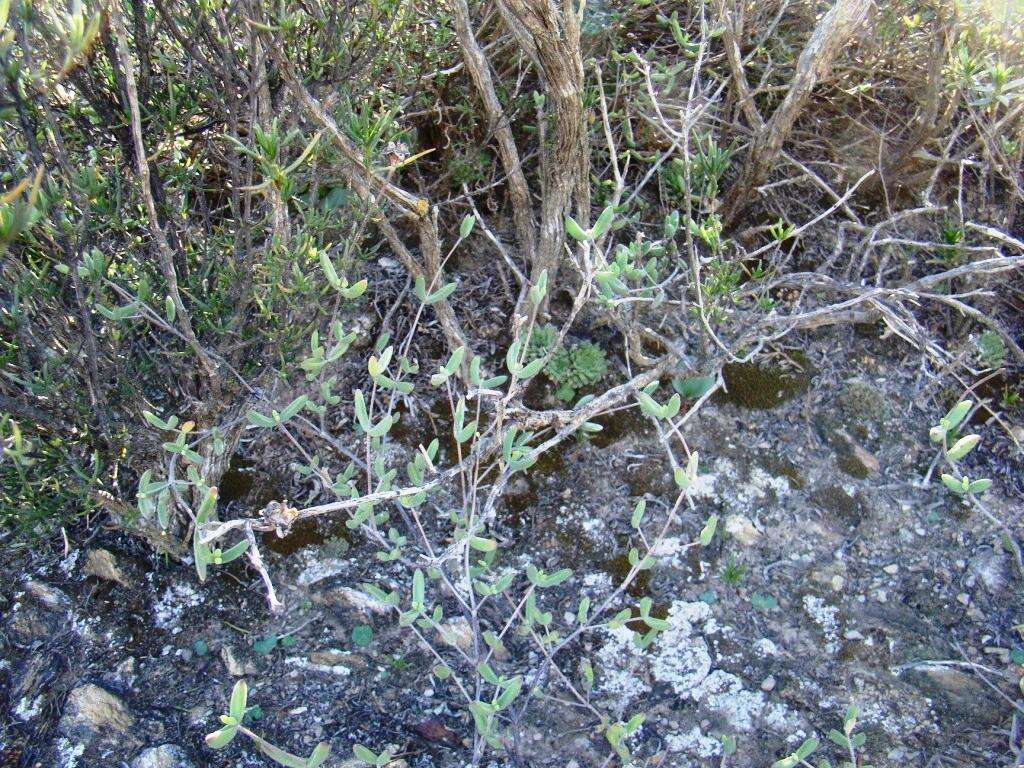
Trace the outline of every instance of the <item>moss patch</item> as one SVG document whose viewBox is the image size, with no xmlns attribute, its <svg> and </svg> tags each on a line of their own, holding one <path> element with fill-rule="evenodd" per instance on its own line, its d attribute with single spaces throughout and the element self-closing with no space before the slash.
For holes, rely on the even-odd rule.
<svg viewBox="0 0 1024 768">
<path fill-rule="evenodd" d="M 759 410 L 767 410 L 780 406 L 808 389 L 812 376 L 810 368 L 805 358 L 800 356 L 793 359 L 799 368 L 786 368 L 776 365 L 767 365 L 750 362 L 726 364 L 723 368 L 723 376 L 727 391 L 715 395 L 720 401 L 732 403 L 740 407 Z"/>
</svg>

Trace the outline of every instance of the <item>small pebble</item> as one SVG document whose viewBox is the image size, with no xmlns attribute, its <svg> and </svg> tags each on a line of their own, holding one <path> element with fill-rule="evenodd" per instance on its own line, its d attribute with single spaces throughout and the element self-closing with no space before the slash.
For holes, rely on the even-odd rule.
<svg viewBox="0 0 1024 768">
<path fill-rule="evenodd" d="M 774 676 L 770 675 L 764 679 L 761 684 L 760 687 L 762 691 L 769 692 L 773 690 L 776 685 L 776 681 Z"/>
<path fill-rule="evenodd" d="M 884 567 L 883 570 L 886 573 L 890 575 L 895 575 L 899 570 L 899 566 L 896 564 L 891 564 Z"/>
</svg>

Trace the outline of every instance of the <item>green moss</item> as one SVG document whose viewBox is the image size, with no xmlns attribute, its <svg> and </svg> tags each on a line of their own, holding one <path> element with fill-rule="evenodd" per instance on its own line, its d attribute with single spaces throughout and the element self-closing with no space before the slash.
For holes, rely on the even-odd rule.
<svg viewBox="0 0 1024 768">
<path fill-rule="evenodd" d="M 806 486 L 806 481 L 795 464 L 791 461 L 787 459 L 772 455 L 769 455 L 761 458 L 762 464 L 767 471 L 773 475 L 786 477 L 789 481 L 791 487 L 795 490 L 803 490 Z"/>
<path fill-rule="evenodd" d="M 795 359 L 803 370 L 783 368 L 779 366 L 758 364 L 751 362 L 725 364 L 723 368 L 723 376 L 727 390 L 719 395 L 721 400 L 748 409 L 765 410 L 775 408 L 807 390 L 812 375 L 805 359 Z"/>
<path fill-rule="evenodd" d="M 859 523 L 863 516 L 864 509 L 861 501 L 848 493 L 838 485 L 820 487 L 814 490 L 811 497 L 811 501 L 825 512 L 831 514 L 852 525 Z"/>
<path fill-rule="evenodd" d="M 890 418 L 890 410 L 884 394 L 873 385 L 860 381 L 853 381 L 846 384 L 837 399 L 837 406 L 846 429 L 857 439 L 863 441 L 874 441 L 884 436 L 887 424 Z"/>
<path fill-rule="evenodd" d="M 857 479 L 866 479 L 871 473 L 869 469 L 853 455 L 848 453 L 845 453 L 839 457 L 837 464 L 840 470 L 844 473 Z"/>
</svg>

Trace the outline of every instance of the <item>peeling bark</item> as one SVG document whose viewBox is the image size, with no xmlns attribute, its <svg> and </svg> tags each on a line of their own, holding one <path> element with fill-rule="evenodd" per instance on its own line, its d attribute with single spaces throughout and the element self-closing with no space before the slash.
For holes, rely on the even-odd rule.
<svg viewBox="0 0 1024 768">
<path fill-rule="evenodd" d="M 535 280 L 546 268 L 551 285 L 557 285 L 557 273 L 565 239 L 564 220 L 575 197 L 576 217 L 584 227 L 589 226 L 589 151 L 583 104 L 584 76 L 580 46 L 580 12 L 567 0 L 558 8 L 552 0 L 499 0 L 498 6 L 505 23 L 522 49 L 530 59 L 540 79 L 545 98 L 543 118 L 548 121 L 545 140 L 541 148 L 541 182 L 542 194 L 537 254 L 531 268 L 531 280 Z"/>
</svg>

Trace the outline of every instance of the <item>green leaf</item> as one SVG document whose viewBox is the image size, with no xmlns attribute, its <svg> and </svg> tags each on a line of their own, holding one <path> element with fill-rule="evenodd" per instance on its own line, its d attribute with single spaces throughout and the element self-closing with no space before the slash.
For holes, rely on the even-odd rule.
<svg viewBox="0 0 1024 768">
<path fill-rule="evenodd" d="M 537 307 L 546 295 L 547 291 L 548 271 L 545 269 L 540 273 L 536 282 L 530 289 L 530 300 Z"/>
<path fill-rule="evenodd" d="M 127 319 L 133 315 L 136 310 L 137 302 L 131 302 L 133 303 L 112 309 L 107 307 L 101 303 L 96 304 L 97 310 L 105 317 L 113 321 L 119 321 Z"/>
<path fill-rule="evenodd" d="M 349 286 L 340 288 L 341 295 L 346 299 L 352 300 L 357 298 L 365 292 L 368 286 L 368 282 L 365 278 Z"/>
<path fill-rule="evenodd" d="M 520 369 L 518 362 L 519 355 L 521 348 L 521 341 L 517 338 L 510 346 L 506 353 L 506 368 L 515 376 Z"/>
<path fill-rule="evenodd" d="M 643 391 L 637 393 L 638 401 L 642 411 L 647 415 L 652 418 L 658 419 L 662 418 L 662 406 L 647 393 Z"/>
<path fill-rule="evenodd" d="M 378 765 L 379 756 L 367 748 L 359 744 L 353 745 L 353 752 L 356 758 L 371 765 Z"/>
<path fill-rule="evenodd" d="M 794 754 L 799 760 L 804 760 L 815 751 L 816 751 L 820 743 L 818 739 L 814 738 L 809 738 L 803 742 Z"/>
<path fill-rule="evenodd" d="M 366 624 L 355 625 L 351 632 L 351 639 L 353 644 L 359 648 L 364 648 L 369 646 L 373 640 L 374 634 L 372 627 Z"/>
<path fill-rule="evenodd" d="M 234 738 L 237 735 L 238 729 L 237 725 L 225 726 L 214 732 L 206 735 L 205 740 L 208 747 L 215 750 L 221 749 L 228 745 Z"/>
<path fill-rule="evenodd" d="M 490 666 L 490 665 L 485 662 L 481 662 L 476 669 L 481 678 L 486 682 L 492 685 L 499 685 L 499 679 L 497 675 Z"/>
<path fill-rule="evenodd" d="M 247 419 L 249 423 L 255 426 L 263 428 L 269 428 L 275 426 L 275 421 L 271 418 L 254 410 L 249 410 L 247 413 Z"/>
<path fill-rule="evenodd" d="M 507 682 L 504 689 L 495 702 L 496 707 L 500 710 L 509 706 L 520 693 L 522 686 L 522 677 L 516 676 Z"/>
<path fill-rule="evenodd" d="M 449 377 L 454 374 L 461 364 L 464 358 L 466 350 L 466 346 L 461 346 L 452 353 L 447 362 L 443 367 L 443 372 Z"/>
<path fill-rule="evenodd" d="M 427 298 L 425 278 L 421 276 L 416 278 L 414 285 L 414 293 L 421 302 L 425 302 Z"/>
<path fill-rule="evenodd" d="M 963 494 L 965 491 L 964 485 L 962 481 L 955 478 L 951 475 L 947 473 L 943 473 L 940 478 L 943 484 L 951 491 L 958 494 Z"/>
<path fill-rule="evenodd" d="M 430 294 L 424 301 L 427 305 L 432 305 L 440 302 L 446 299 L 453 294 L 457 287 L 456 282 L 452 282 L 445 285 L 438 290 Z"/>
<path fill-rule="evenodd" d="M 680 396 L 688 400 L 695 400 L 701 398 L 715 386 L 715 376 L 699 376 L 682 379 L 676 378 L 672 380 L 673 387 Z"/>
<path fill-rule="evenodd" d="M 321 266 L 331 286 L 337 289 L 341 289 L 341 281 L 330 257 L 325 251 L 321 250 L 319 255 Z"/>
<path fill-rule="evenodd" d="M 417 568 L 414 573 L 412 587 L 412 606 L 417 609 L 422 610 L 424 605 L 425 593 L 425 580 L 423 572 Z"/>
<path fill-rule="evenodd" d="M 278 642 L 278 636 L 271 634 L 255 640 L 252 644 L 252 648 L 255 653 L 262 655 L 268 655 L 274 650 Z"/>
<path fill-rule="evenodd" d="M 228 712 L 237 722 L 241 722 L 244 716 L 246 709 L 248 692 L 247 683 L 243 680 L 238 680 L 234 686 L 230 698 Z"/>
<path fill-rule="evenodd" d="M 646 718 L 645 713 L 638 713 L 630 718 L 625 725 L 625 730 L 627 734 L 632 734 L 642 725 Z"/>
<path fill-rule="evenodd" d="M 756 609 L 763 612 L 768 612 L 773 610 L 778 607 L 778 602 L 776 598 L 772 596 L 758 592 L 754 592 L 750 597 L 751 605 Z"/>
<path fill-rule="evenodd" d="M 353 391 L 353 403 L 357 421 L 364 431 L 367 431 L 370 425 L 369 419 L 363 394 L 361 390 L 357 389 Z"/>
<path fill-rule="evenodd" d="M 289 420 L 298 414 L 307 403 L 309 399 L 307 395 L 301 395 L 293 401 L 280 412 L 280 421 L 284 422 Z"/>
<path fill-rule="evenodd" d="M 143 410 L 142 414 L 145 420 L 152 426 L 158 429 L 167 430 L 174 428 L 169 423 L 164 421 L 148 410 Z"/>
<path fill-rule="evenodd" d="M 842 733 L 835 729 L 831 729 L 828 734 L 829 739 L 838 746 L 844 749 L 849 749 L 850 745 L 849 739 Z"/>
<path fill-rule="evenodd" d="M 604 209 L 591 229 L 591 237 L 595 240 L 600 239 L 611 227 L 614 220 L 615 208 L 612 204 Z"/>
<path fill-rule="evenodd" d="M 711 542 L 715 534 L 718 522 L 718 515 L 712 514 L 706 522 L 700 533 L 699 540 L 701 546 L 708 546 Z"/>
<path fill-rule="evenodd" d="M 317 745 L 309 759 L 298 756 L 284 750 L 257 736 L 254 741 L 262 753 L 286 768 L 308 768 L 321 765 L 329 754 L 329 745 L 323 742 Z M 316 755 L 316 763 L 310 763 Z M 326 755 L 322 748 L 326 748 Z"/>
<path fill-rule="evenodd" d="M 955 405 L 940 422 L 942 426 L 946 427 L 948 431 L 952 431 L 956 429 L 967 415 L 973 404 L 971 400 L 964 400 Z"/>
<path fill-rule="evenodd" d="M 222 565 L 228 564 L 239 557 L 246 552 L 249 546 L 249 541 L 244 539 L 233 546 L 226 550 L 221 554 L 220 563 Z"/>
<path fill-rule="evenodd" d="M 662 407 L 662 418 L 671 419 L 677 415 L 680 409 L 681 403 L 681 396 L 677 393 L 672 395 L 668 403 Z"/>
<path fill-rule="evenodd" d="M 398 605 L 399 598 L 396 591 L 387 593 L 375 585 L 371 584 L 362 584 L 361 586 L 364 591 L 373 598 L 382 603 L 393 607 Z"/>
<path fill-rule="evenodd" d="M 396 420 L 394 416 L 387 415 L 378 422 L 377 425 L 365 430 L 367 435 L 372 438 L 376 438 L 383 437 L 392 427 Z"/>
<path fill-rule="evenodd" d="M 980 435 L 974 434 L 969 434 L 957 440 L 951 448 L 946 453 L 947 458 L 953 461 L 961 459 L 977 446 L 980 441 Z"/>
<path fill-rule="evenodd" d="M 494 552 L 497 548 L 497 542 L 492 539 L 474 536 L 470 538 L 469 545 L 474 549 L 481 552 Z"/>
<path fill-rule="evenodd" d="M 992 486 L 992 479 L 977 479 L 969 483 L 968 490 L 971 494 L 978 494 L 982 493 Z"/>
<path fill-rule="evenodd" d="M 526 380 L 530 379 L 537 375 L 541 369 L 543 361 L 542 359 L 536 359 L 524 366 L 522 366 L 517 374 L 519 378 Z"/>
<path fill-rule="evenodd" d="M 551 587 L 556 586 L 562 583 L 572 576 L 573 571 L 568 568 L 563 568 L 548 576 L 544 580 L 543 587 Z"/>
<path fill-rule="evenodd" d="M 467 214 L 463 219 L 460 225 L 459 238 L 464 240 L 472 231 L 476 222 L 476 217 L 472 214 Z"/>
<path fill-rule="evenodd" d="M 646 509 L 646 501 L 642 498 L 636 505 L 631 520 L 631 527 L 635 529 L 639 529 Z"/>
<path fill-rule="evenodd" d="M 320 742 L 315 746 L 313 751 L 310 756 L 306 761 L 306 768 L 318 768 L 330 757 L 331 747 L 327 742 Z"/>
<path fill-rule="evenodd" d="M 574 239 L 581 242 L 586 241 L 590 239 L 590 234 L 586 231 L 570 216 L 565 219 L 565 228 L 567 233 Z"/>
</svg>

